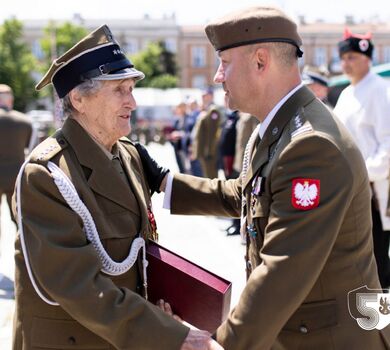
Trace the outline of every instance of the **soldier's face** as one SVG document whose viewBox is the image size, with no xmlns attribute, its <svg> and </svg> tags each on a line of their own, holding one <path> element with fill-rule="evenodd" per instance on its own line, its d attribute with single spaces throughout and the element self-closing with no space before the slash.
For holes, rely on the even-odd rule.
<svg viewBox="0 0 390 350">
<path fill-rule="evenodd" d="M 103 81 L 102 87 L 95 93 L 89 96 L 83 96 L 81 99 L 81 117 L 82 125 L 94 136 L 99 135 L 98 140 L 104 139 L 113 144 L 121 137 L 128 135 L 130 132 L 130 122 L 131 112 L 136 109 L 136 102 L 132 93 L 136 82 L 132 79 L 124 79 L 126 80 Z"/>
<path fill-rule="evenodd" d="M 225 102 L 228 108 L 232 110 L 239 110 L 247 113 L 247 111 L 249 100 L 252 95 L 251 90 L 251 81 L 252 77 L 248 62 L 245 61 L 248 59 L 247 50 L 245 47 L 237 47 L 220 52 L 219 55 L 220 63 L 214 78 L 214 83 L 221 83 L 225 92 Z"/>
</svg>

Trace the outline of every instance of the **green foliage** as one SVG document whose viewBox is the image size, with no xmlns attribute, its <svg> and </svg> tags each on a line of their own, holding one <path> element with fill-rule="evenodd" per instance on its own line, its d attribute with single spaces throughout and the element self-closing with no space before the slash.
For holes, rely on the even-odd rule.
<svg viewBox="0 0 390 350">
<path fill-rule="evenodd" d="M 14 97 L 14 109 L 24 111 L 28 103 L 34 99 L 37 95 L 34 88 L 35 82 L 31 75 L 36 66 L 36 62 L 27 44 L 22 40 L 23 34 L 23 26 L 21 22 L 16 19 L 10 19 L 5 21 L 0 27 L 0 82 L 8 85 L 13 89 Z"/>
<path fill-rule="evenodd" d="M 176 87 L 178 82 L 176 62 L 175 61 L 175 55 L 166 49 L 164 43 L 160 42 L 156 43 L 151 43 L 142 51 L 133 56 L 131 59 L 135 67 L 145 73 L 146 78 L 137 83 L 137 86 L 144 87 L 148 87 L 163 88 L 161 89 Z"/>
<path fill-rule="evenodd" d="M 44 28 L 44 36 L 41 41 L 41 46 L 44 53 L 46 63 L 45 65 L 45 69 L 48 69 L 53 59 L 62 55 L 85 36 L 87 35 L 87 30 L 83 27 L 66 22 L 59 26 L 57 26 L 52 21 L 48 26 Z"/>
<path fill-rule="evenodd" d="M 151 80 L 149 87 L 164 89 L 173 88 L 177 87 L 178 79 L 177 77 L 170 74 L 163 74 L 158 76 L 157 76 L 152 79 Z"/>
<path fill-rule="evenodd" d="M 44 35 L 40 42 L 42 50 L 44 54 L 44 59 L 41 63 L 40 70 L 42 74 L 46 73 L 55 58 L 61 56 L 79 41 L 88 34 L 87 30 L 81 26 L 75 25 L 70 22 L 66 22 L 58 26 L 55 22 L 50 22 L 44 29 Z M 52 95 L 54 91 L 53 87 L 52 86 L 44 88 L 40 93 L 41 97 Z"/>
</svg>

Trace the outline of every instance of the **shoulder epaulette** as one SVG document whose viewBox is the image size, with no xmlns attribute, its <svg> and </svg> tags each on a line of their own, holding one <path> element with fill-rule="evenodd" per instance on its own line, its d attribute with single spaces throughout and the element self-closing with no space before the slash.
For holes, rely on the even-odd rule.
<svg viewBox="0 0 390 350">
<path fill-rule="evenodd" d="M 295 137 L 304 133 L 307 133 L 313 131 L 313 128 L 310 122 L 305 118 L 303 108 L 297 112 L 297 114 L 291 119 L 290 124 L 290 128 L 291 136 L 292 140 Z"/>
<path fill-rule="evenodd" d="M 54 135 L 46 139 L 33 150 L 30 157 L 31 161 L 41 163 L 46 163 L 63 149 L 67 147 L 68 143 L 63 136 L 61 132 L 57 131 Z"/>
</svg>

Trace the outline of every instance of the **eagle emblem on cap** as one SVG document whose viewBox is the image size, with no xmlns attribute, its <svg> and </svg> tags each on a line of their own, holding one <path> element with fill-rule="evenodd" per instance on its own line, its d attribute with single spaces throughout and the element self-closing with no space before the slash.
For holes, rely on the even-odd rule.
<svg viewBox="0 0 390 350">
<path fill-rule="evenodd" d="M 314 208 L 319 205 L 320 195 L 320 180 L 314 179 L 304 179 L 294 179 L 292 183 L 292 204 L 296 209 L 303 210 L 309 210 Z"/>
</svg>

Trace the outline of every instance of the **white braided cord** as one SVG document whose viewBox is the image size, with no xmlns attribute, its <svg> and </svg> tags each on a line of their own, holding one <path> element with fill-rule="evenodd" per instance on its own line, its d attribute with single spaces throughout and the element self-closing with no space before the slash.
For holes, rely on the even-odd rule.
<svg viewBox="0 0 390 350">
<path fill-rule="evenodd" d="M 92 244 L 97 253 L 102 265 L 102 271 L 109 275 L 115 276 L 123 274 L 131 269 L 137 260 L 140 248 L 143 250 L 142 259 L 145 292 L 147 287 L 147 273 L 146 271 L 148 263 L 146 256 L 145 240 L 141 237 L 135 238 L 131 246 L 128 256 L 121 262 L 114 262 L 105 250 L 100 240 L 95 223 L 88 209 L 80 198 L 73 184 L 64 172 L 58 166 L 51 162 L 48 162 L 48 167 L 52 175 L 53 179 L 61 194 L 71 209 L 77 213 L 82 220 L 84 225 L 83 229 L 88 239 Z M 49 304 L 58 306 L 59 304 L 46 298 L 40 290 L 33 276 L 29 262 L 23 232 L 21 205 L 20 204 L 21 198 L 20 191 L 22 174 L 25 167 L 29 160 L 28 158 L 23 165 L 18 175 L 17 186 L 17 197 L 18 223 L 21 240 L 21 244 L 25 260 L 28 273 L 33 286 L 35 290 L 42 300 Z"/>
<path fill-rule="evenodd" d="M 242 170 L 242 177 L 241 175 L 242 183 L 242 194 L 241 207 L 240 230 L 240 234 L 243 240 L 246 238 L 246 216 L 245 214 L 246 198 L 244 194 L 244 184 L 246 180 L 247 172 L 249 168 L 249 164 L 252 156 L 252 153 L 255 141 L 259 134 L 260 124 L 258 124 L 252 133 L 248 141 L 244 152 Z"/>
</svg>

